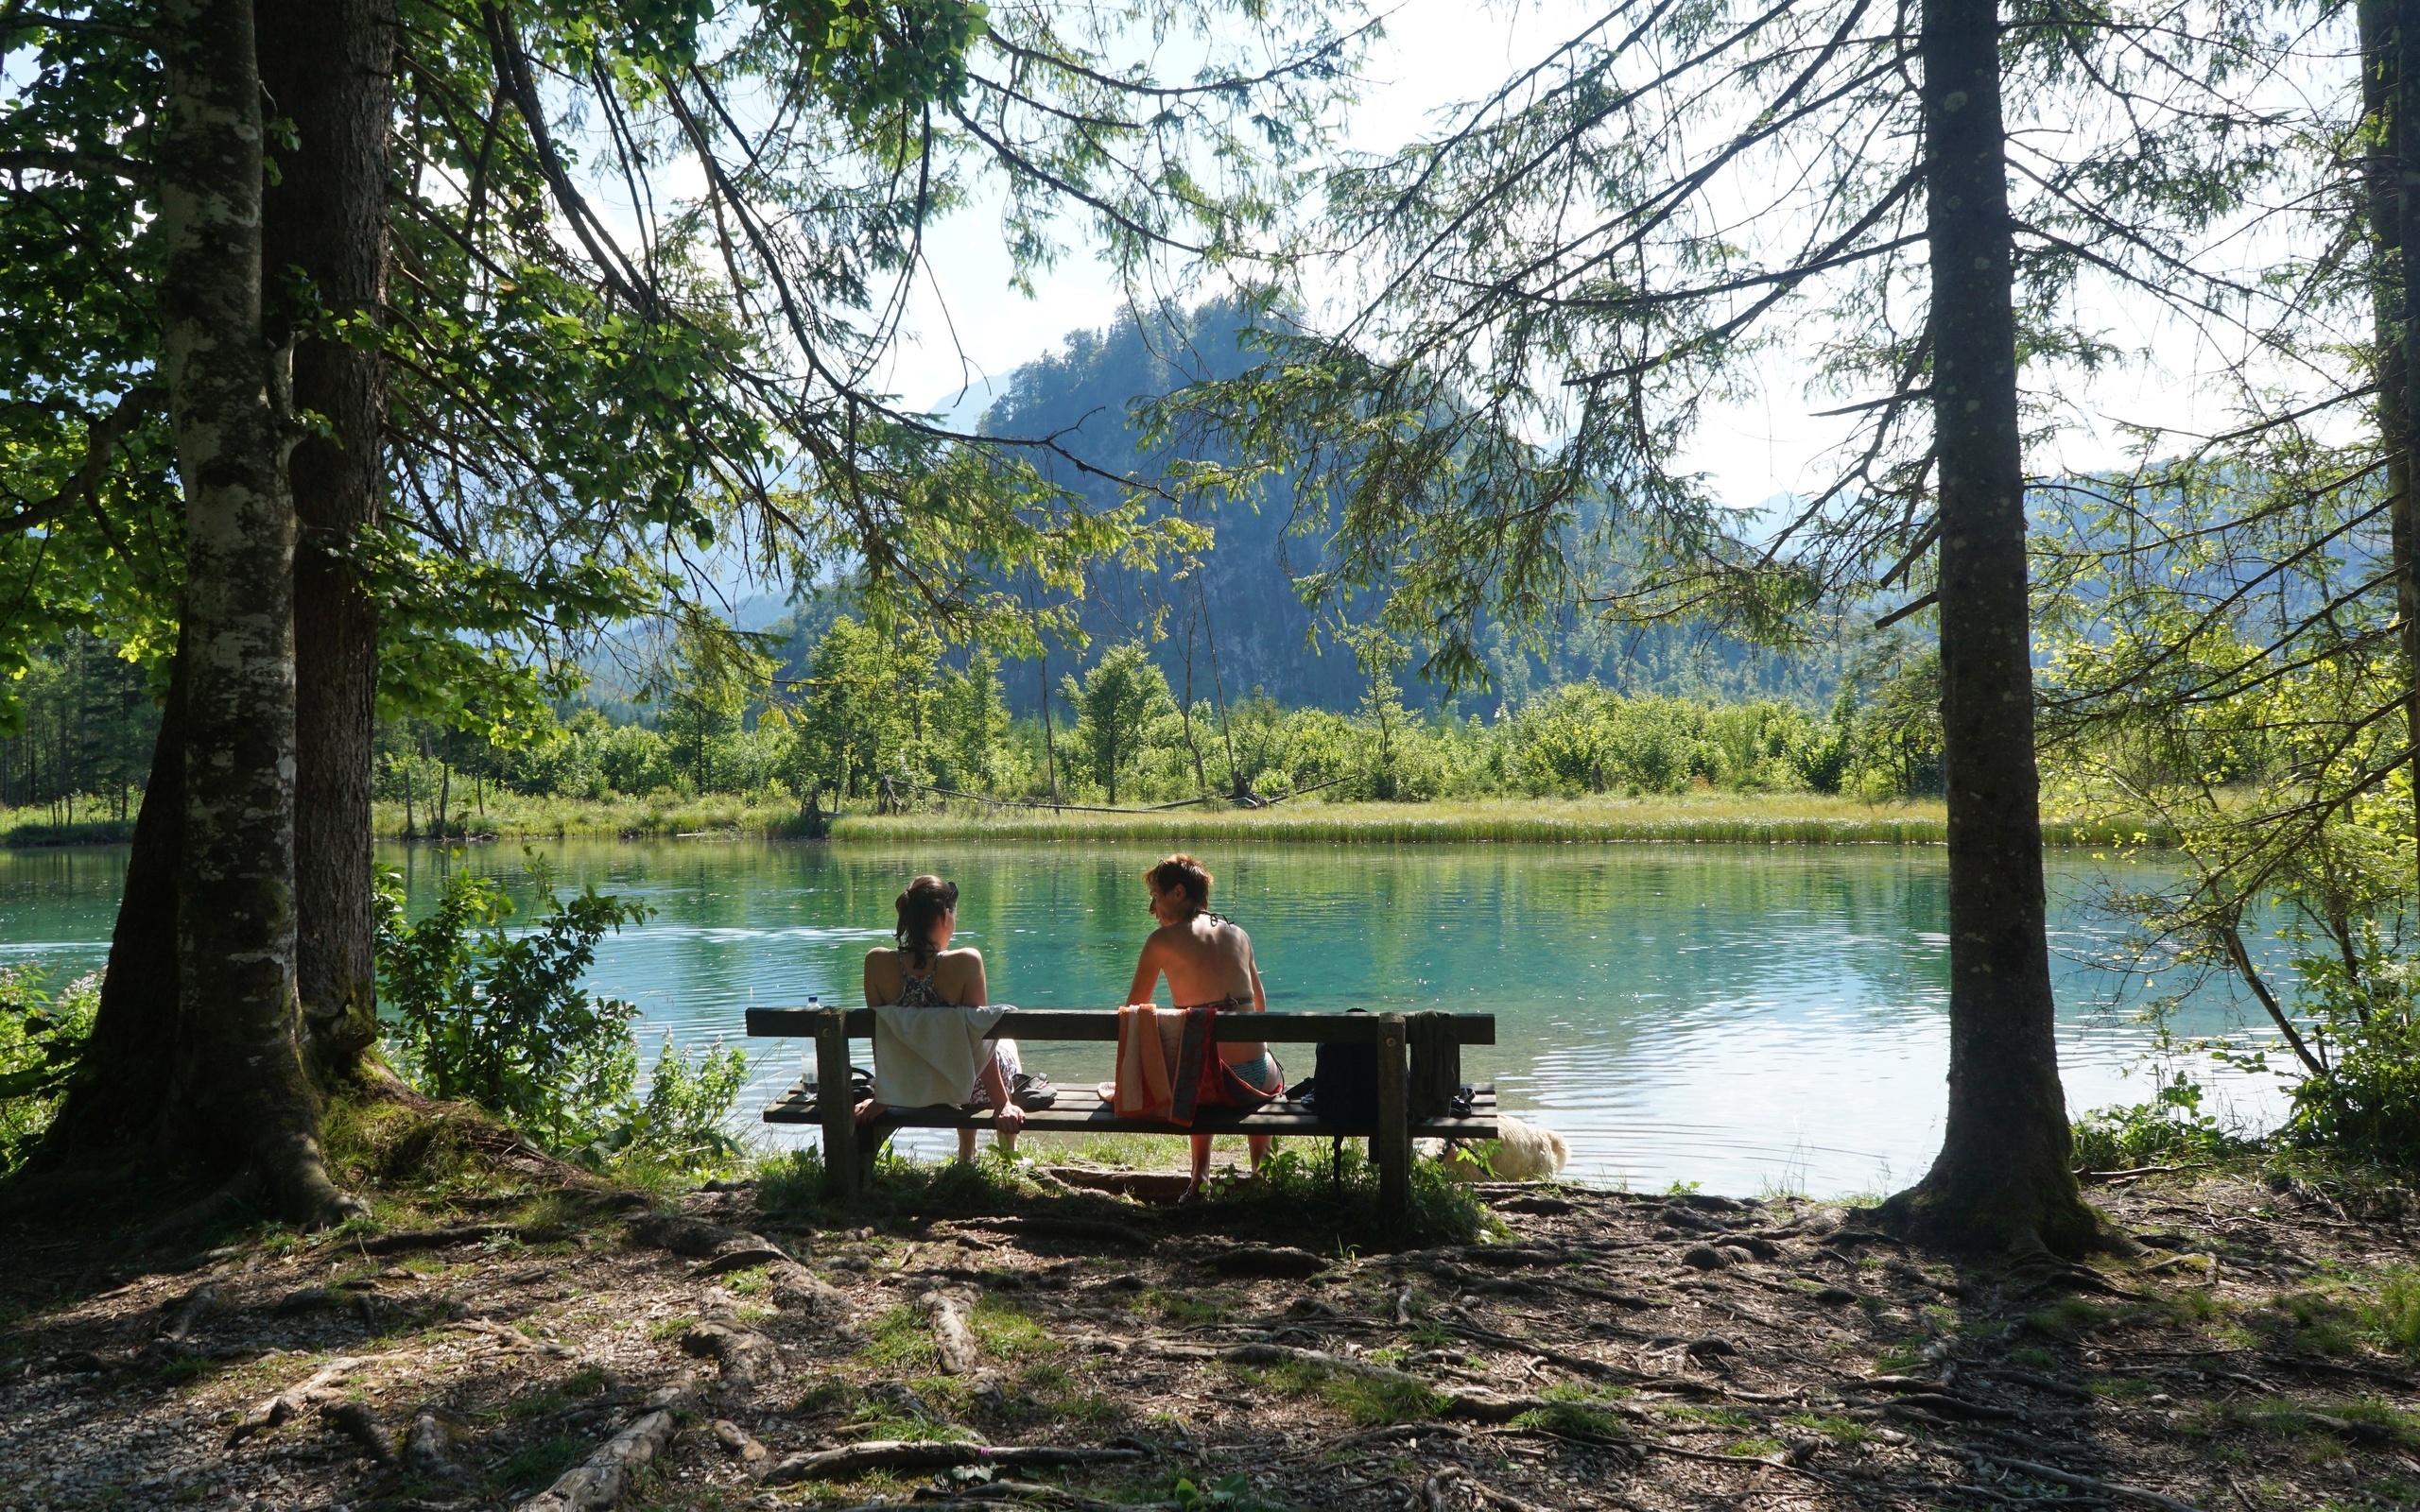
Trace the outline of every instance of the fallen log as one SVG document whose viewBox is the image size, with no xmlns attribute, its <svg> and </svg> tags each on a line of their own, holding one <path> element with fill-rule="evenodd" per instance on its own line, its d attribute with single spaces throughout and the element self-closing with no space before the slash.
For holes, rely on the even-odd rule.
<svg viewBox="0 0 2420 1512">
<path fill-rule="evenodd" d="M 788 1456 L 760 1477 L 764 1485 L 784 1485 L 811 1480 L 848 1480 L 879 1469 L 928 1472 L 973 1465 L 1045 1468 L 1131 1462 L 1145 1457 L 1142 1450 L 994 1446 L 982 1444 L 883 1440 Z"/>
</svg>

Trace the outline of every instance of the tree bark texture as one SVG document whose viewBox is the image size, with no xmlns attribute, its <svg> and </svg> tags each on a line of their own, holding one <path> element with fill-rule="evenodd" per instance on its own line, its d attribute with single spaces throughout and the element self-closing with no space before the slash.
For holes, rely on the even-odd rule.
<svg viewBox="0 0 2420 1512">
<path fill-rule="evenodd" d="M 2090 1246 L 2099 1229 L 2070 1171 L 2071 1141 L 2053 1034 L 2035 755 L 2021 437 L 1996 0 L 1926 0 L 1921 34 L 1931 299 L 1932 386 L 1939 469 L 1939 605 L 1950 909 L 1951 1045 L 1944 1149 L 1921 1184 L 1891 1200 L 1889 1215 L 1931 1241 L 1971 1250 L 2045 1246 L 2071 1254 Z"/>
<path fill-rule="evenodd" d="M 2420 0 L 2363 0 L 2359 9 L 2365 114 L 2387 129 L 2370 142 L 2366 156 L 2370 214 L 2377 250 L 2373 298 L 2378 322 L 2380 440 L 2388 455 L 2392 548 L 2404 668 L 2408 744 L 2420 746 L 2420 582 L 2412 484 L 2411 438 L 2420 431 L 2420 322 L 2415 322 L 2410 291 L 2420 287 L 2420 112 L 2408 107 L 2407 82 L 2420 79 Z M 2420 806 L 2420 781 L 2414 781 L 2414 803 Z M 2415 808 L 2415 830 L 2420 832 L 2420 808 Z"/>
<path fill-rule="evenodd" d="M 395 17 L 388 0 L 256 0 L 262 80 L 270 110 L 292 123 L 296 146 L 273 152 L 281 173 L 266 193 L 262 236 L 267 316 L 273 340 L 292 333 L 294 408 L 322 416 L 330 434 L 304 434 L 291 450 L 287 472 L 300 532 L 294 562 L 296 971 L 306 1057 L 323 1087 L 350 1081 L 376 1034 L 372 791 L 377 664 L 377 610 L 351 563 L 354 542 L 378 521 L 383 494 L 383 373 L 377 351 L 365 340 L 333 340 L 310 317 L 377 324 L 386 302 L 388 151 Z"/>
<path fill-rule="evenodd" d="M 168 1148 L 266 1192 L 281 1213 L 300 1222 L 330 1221 L 353 1207 L 328 1177 L 318 1145 L 318 1106 L 299 1056 L 295 979 L 294 840 L 295 682 L 292 614 L 295 520 L 285 478 L 285 378 L 265 336 L 261 277 L 263 116 L 251 0 L 169 0 L 156 34 L 165 71 L 158 145 L 160 227 L 165 256 L 160 299 L 170 420 L 186 507 L 188 549 L 183 627 L 184 827 L 177 906 L 180 1029 L 162 1133 Z"/>
<path fill-rule="evenodd" d="M 66 1095 L 46 1132 L 35 1164 L 39 1170 L 100 1161 L 114 1154 L 134 1155 L 149 1138 L 168 1091 L 178 1028 L 177 894 L 183 826 L 182 657 L 172 676 L 133 836 L 93 1032 L 81 1061 L 87 1074 Z"/>
</svg>

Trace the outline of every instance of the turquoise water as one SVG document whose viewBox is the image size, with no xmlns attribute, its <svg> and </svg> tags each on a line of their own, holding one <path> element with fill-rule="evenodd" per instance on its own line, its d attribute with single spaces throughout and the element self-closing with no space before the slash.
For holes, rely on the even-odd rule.
<svg viewBox="0 0 2420 1512">
<path fill-rule="evenodd" d="M 1883 1191 L 1920 1176 L 1938 1145 L 1945 1061 L 1945 861 L 1933 847 L 1289 847 L 1207 853 L 1220 908 L 1253 934 L 1273 1007 L 1439 1006 L 1497 1014 L 1498 1044 L 1465 1051 L 1465 1075 L 1496 1081 L 1506 1109 L 1564 1132 L 1578 1175 L 1646 1187 L 1690 1179 L 1716 1193 Z M 859 1001 L 863 952 L 888 940 L 891 897 L 916 870 L 941 870 L 962 886 L 959 942 L 984 950 L 994 1000 L 1030 1007 L 1110 1006 L 1122 998 L 1147 922 L 1139 873 L 1155 852 L 1119 845 L 966 843 L 906 851 L 852 845 L 572 842 L 541 848 L 563 885 L 585 883 L 649 903 L 656 917 L 601 946 L 591 986 L 641 1006 L 646 1034 L 698 1044 L 739 1033 L 746 1005 Z M 2106 928 L 2084 903 L 2114 871 L 2076 852 L 2051 854 L 2062 1061 L 2072 1108 L 2148 1097 L 2139 1063 L 2152 1036 L 2119 999 L 2120 977 L 2085 960 L 2106 949 Z M 29 959 L 81 971 L 105 958 L 123 850 L 0 851 L 0 961 Z M 385 858 L 405 870 L 415 908 L 428 905 L 447 867 L 468 864 L 527 885 L 520 848 L 489 845 L 459 858 L 396 847 Z M 2257 1120 L 2274 1117 L 2280 1100 L 2272 1083 L 2200 1062 L 2198 1072 L 2221 1104 Z M 1027 1061 L 1065 1083 L 1106 1074 L 1106 1046 L 1028 1045 Z M 2240 1030 L 2243 1008 L 2214 987 L 2196 995 L 2177 1027 L 2194 1035 Z M 752 1107 L 800 1071 L 803 1043 L 759 1040 Z M 1289 1078 L 1309 1074 L 1309 1046 L 1283 1049 Z M 2156 866 L 2127 868 L 2131 886 Z"/>
</svg>

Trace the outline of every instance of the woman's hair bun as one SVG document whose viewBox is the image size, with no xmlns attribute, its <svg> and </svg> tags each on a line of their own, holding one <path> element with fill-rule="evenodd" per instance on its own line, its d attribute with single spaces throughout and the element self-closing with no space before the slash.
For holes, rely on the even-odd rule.
<svg viewBox="0 0 2420 1512">
<path fill-rule="evenodd" d="M 1163 895 L 1181 891 L 1196 910 L 1207 909 L 1213 876 L 1201 863 L 1189 854 L 1181 852 L 1167 857 L 1146 872 L 1146 880 L 1155 892 Z"/>
<path fill-rule="evenodd" d="M 916 877 L 894 902 L 897 919 L 894 936 L 900 949 L 919 965 L 931 955 L 930 936 L 935 926 L 955 908 L 959 899 L 958 885 L 936 875 L 926 874 Z"/>
</svg>

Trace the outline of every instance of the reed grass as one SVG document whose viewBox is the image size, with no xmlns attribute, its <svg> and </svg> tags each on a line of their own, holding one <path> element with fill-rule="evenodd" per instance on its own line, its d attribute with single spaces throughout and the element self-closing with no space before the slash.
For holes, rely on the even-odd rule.
<svg viewBox="0 0 2420 1512">
<path fill-rule="evenodd" d="M 1502 799 L 1406 804 L 1369 803 L 1282 805 L 1262 810 L 1188 809 L 1130 816 L 957 804 L 945 811 L 887 816 L 847 816 L 833 826 L 838 840 L 897 843 L 955 839 L 1391 844 L 1471 843 L 1565 844 L 1657 841 L 1737 844 L 1939 843 L 1946 831 L 1940 802 L 1874 804 L 1821 795 L 1707 795 L 1661 799 Z"/>
<path fill-rule="evenodd" d="M 12 849 L 122 843 L 131 838 L 133 823 L 130 810 L 128 819 L 79 816 L 71 821 L 61 819 L 60 813 L 46 804 L 17 808 L 0 807 L 0 848 Z"/>
<path fill-rule="evenodd" d="M 483 806 L 458 805 L 447 816 L 445 839 L 563 838 L 781 837 L 790 833 L 798 824 L 799 809 L 795 799 L 729 795 L 620 797 L 600 799 L 491 792 Z M 373 806 L 372 830 L 379 839 L 404 839 L 406 812 L 401 803 L 379 802 Z M 431 814 L 424 804 L 413 815 L 419 839 L 434 839 Z"/>
<path fill-rule="evenodd" d="M 833 820 L 832 836 L 842 841 L 894 844 L 973 839 L 1161 843 L 1433 844 L 1438 843 L 1586 844 L 1638 842 L 1751 844 L 1940 844 L 1945 837 L 1945 809 L 1939 799 L 1876 803 L 1814 794 L 1700 794 L 1626 799 L 1498 799 L 1423 803 L 1300 803 L 1262 809 L 1190 808 L 1146 814 L 1106 814 L 964 803 L 901 816 L 844 815 Z M 606 838 L 786 838 L 802 832 L 795 800 L 734 795 L 592 799 L 503 793 L 487 794 L 485 808 L 450 813 L 444 840 Z M 0 809 L 0 848 L 121 843 L 131 837 L 132 820 L 83 819 L 59 824 L 48 808 Z M 2122 816 L 2046 816 L 2046 844 L 2110 850 L 2164 847 L 2176 840 L 2165 823 Z M 373 807 L 373 833 L 383 840 L 404 838 L 404 806 L 381 801 Z M 415 812 L 419 839 L 435 839 L 425 809 Z"/>
</svg>

